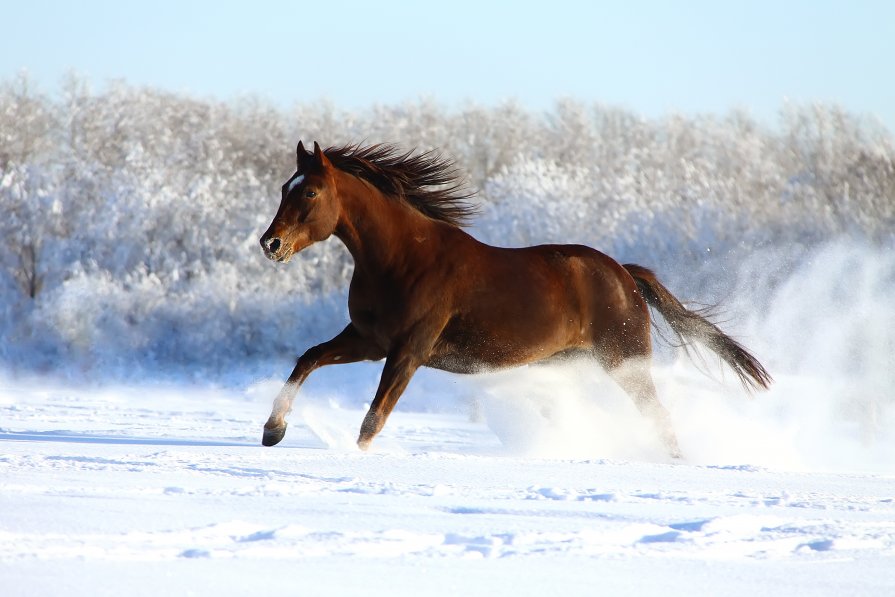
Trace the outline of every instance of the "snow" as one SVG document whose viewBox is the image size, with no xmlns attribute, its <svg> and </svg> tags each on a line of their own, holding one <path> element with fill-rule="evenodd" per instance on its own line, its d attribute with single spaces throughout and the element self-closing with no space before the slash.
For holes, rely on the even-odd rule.
<svg viewBox="0 0 895 597">
<path fill-rule="evenodd" d="M 810 595 L 886 595 L 895 590 L 895 481 L 891 459 L 880 459 L 876 471 L 861 472 L 818 451 L 818 446 L 777 436 L 775 462 L 763 444 L 772 434 L 747 437 L 729 431 L 752 420 L 754 427 L 773 423 L 773 395 L 750 402 L 723 399 L 709 412 L 674 411 L 686 460 L 670 462 L 620 395 L 572 365 L 563 370 L 531 368 L 473 378 L 425 373 L 415 385 L 419 393 L 437 394 L 452 407 L 433 413 L 397 409 L 368 454 L 352 445 L 364 410 L 340 407 L 332 389 L 363 392 L 379 371 L 374 363 L 322 369 L 319 382 L 306 386 L 281 446 L 260 448 L 260 435 L 277 383 L 267 379 L 242 390 L 156 385 L 73 389 L 36 380 L 0 381 L 0 579 L 4 595 L 160 595 L 243 595 L 258 589 L 288 594 L 447 595 L 467 594 Z M 682 374 L 676 366 L 657 369 L 658 385 L 678 404 L 673 388 Z M 718 386 L 686 382 L 688 399 L 700 406 Z M 589 411 L 575 394 L 585 382 L 598 384 Z M 588 443 L 587 422 L 598 435 L 614 429 L 610 439 Z M 519 394 L 513 409 L 507 393 Z"/>
</svg>

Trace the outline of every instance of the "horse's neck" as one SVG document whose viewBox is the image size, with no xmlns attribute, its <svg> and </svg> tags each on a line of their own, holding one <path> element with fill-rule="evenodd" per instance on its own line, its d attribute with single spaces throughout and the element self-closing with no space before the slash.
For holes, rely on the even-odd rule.
<svg viewBox="0 0 895 597">
<path fill-rule="evenodd" d="M 365 270 L 372 274 L 382 273 L 396 267 L 403 267 L 419 253 L 419 244 L 433 233 L 434 223 L 412 208 L 401 202 L 387 197 L 371 186 L 359 181 L 351 181 L 355 184 L 344 185 L 342 192 L 342 213 L 335 234 L 351 253 L 357 268 Z"/>
</svg>

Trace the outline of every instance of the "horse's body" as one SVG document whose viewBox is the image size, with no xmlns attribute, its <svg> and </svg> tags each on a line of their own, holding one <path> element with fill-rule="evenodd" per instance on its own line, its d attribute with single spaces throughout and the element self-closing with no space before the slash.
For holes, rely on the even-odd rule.
<svg viewBox="0 0 895 597">
<path fill-rule="evenodd" d="M 299 143 L 297 172 L 284 186 L 280 209 L 261 241 L 267 256 L 285 262 L 296 252 L 333 234 L 345 244 L 356 263 L 348 298 L 350 324 L 333 339 L 305 351 L 277 399 L 264 431 L 264 445 L 277 444 L 285 434 L 285 420 L 300 385 L 314 369 L 328 364 L 387 359 L 379 386 L 361 429 L 358 444 L 365 449 L 383 425 L 416 369 L 422 365 L 462 374 L 507 367 L 573 354 L 593 356 L 634 400 L 641 412 L 653 420 L 670 454 L 680 455 L 667 412 L 658 401 L 648 367 L 651 353 L 649 303 L 665 315 L 676 334 L 703 341 L 731 365 L 743 381 L 766 388 L 771 377 L 749 353 L 702 316 L 683 307 L 644 267 L 620 264 L 596 250 L 581 245 L 546 245 L 514 249 L 494 247 L 477 241 L 458 226 L 472 211 L 459 190 L 450 163 L 431 154 L 399 155 L 390 147 L 328 149 L 310 154 Z"/>
</svg>

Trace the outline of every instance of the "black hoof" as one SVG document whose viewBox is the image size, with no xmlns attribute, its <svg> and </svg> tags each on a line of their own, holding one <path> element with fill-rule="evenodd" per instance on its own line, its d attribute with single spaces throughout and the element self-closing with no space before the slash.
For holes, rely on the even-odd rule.
<svg viewBox="0 0 895 597">
<path fill-rule="evenodd" d="M 265 428 L 262 440 L 262 446 L 273 446 L 279 443 L 285 436 L 287 426 L 284 422 L 283 426 L 271 429 Z"/>
</svg>

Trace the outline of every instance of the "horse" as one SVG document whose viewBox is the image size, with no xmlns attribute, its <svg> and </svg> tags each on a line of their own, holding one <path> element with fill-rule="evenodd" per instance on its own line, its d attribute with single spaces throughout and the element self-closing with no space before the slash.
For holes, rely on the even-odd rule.
<svg viewBox="0 0 895 597">
<path fill-rule="evenodd" d="M 631 397 L 641 414 L 651 420 L 668 453 L 675 458 L 682 456 L 667 409 L 660 403 L 650 372 L 651 346 L 650 306 L 660 313 L 683 344 L 696 340 L 719 355 L 748 389 L 767 389 L 773 380 L 762 364 L 739 343 L 725 334 L 703 312 L 686 308 L 649 269 L 633 264 L 623 265 L 595 249 L 580 245 L 554 244 L 505 249 L 482 243 L 462 229 L 477 210 L 454 162 L 436 151 L 404 152 L 393 144 L 349 145 L 322 150 L 316 141 L 311 152 L 298 142 L 296 172 L 283 184 L 279 209 L 259 242 L 267 258 L 283 264 L 307 247 L 335 235 L 348 249 L 355 265 L 348 292 L 349 323 L 335 337 L 303 352 L 277 398 L 263 430 L 262 445 L 271 447 L 284 439 L 287 416 L 301 385 L 314 370 L 327 365 L 385 360 L 378 387 L 361 425 L 357 445 L 367 451 L 418 368 L 428 367 L 455 373 L 468 374 L 579 355 L 590 357 Z"/>
</svg>

